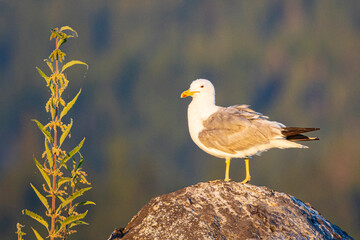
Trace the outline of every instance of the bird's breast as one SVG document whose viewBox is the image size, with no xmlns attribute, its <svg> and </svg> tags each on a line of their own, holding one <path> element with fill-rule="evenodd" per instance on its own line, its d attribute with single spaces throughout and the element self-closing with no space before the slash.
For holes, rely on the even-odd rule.
<svg viewBox="0 0 360 240">
<path fill-rule="evenodd" d="M 199 139 L 199 134 L 204 128 L 203 121 L 205 120 L 212 114 L 216 111 L 218 107 L 214 105 L 212 106 L 203 106 L 203 105 L 192 102 L 189 106 L 188 111 L 188 122 L 189 132 L 192 139 L 195 143 L 197 145 L 202 149 L 203 149 L 205 152 L 207 148 L 203 145 Z"/>
<path fill-rule="evenodd" d="M 203 130 L 204 127 L 202 123 L 203 121 L 203 120 L 199 112 L 195 108 L 191 108 L 191 106 L 189 106 L 188 111 L 188 122 L 189 132 L 192 139 L 198 146 L 200 142 L 198 136 L 199 132 Z"/>
</svg>

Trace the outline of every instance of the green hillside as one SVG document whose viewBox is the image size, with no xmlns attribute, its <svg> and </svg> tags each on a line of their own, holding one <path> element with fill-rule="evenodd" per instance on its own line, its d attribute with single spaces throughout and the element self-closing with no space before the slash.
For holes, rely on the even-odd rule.
<svg viewBox="0 0 360 240">
<path fill-rule="evenodd" d="M 91 225 L 79 227 L 76 239 L 106 239 L 114 228 L 126 225 L 138 210 L 153 197 L 200 182 L 223 178 L 225 167 L 224 160 L 215 158 L 201 151 L 192 141 L 188 133 L 186 112 L 189 99 L 180 99 L 180 93 L 188 88 L 192 80 L 205 77 L 215 83 L 217 105 L 249 104 L 256 110 L 289 126 L 320 127 L 321 131 L 314 133 L 322 140 L 309 143 L 309 150 L 273 150 L 251 158 L 252 184 L 265 186 L 291 194 L 304 201 L 308 202 L 326 218 L 355 238 L 360 238 L 360 152 L 358 136 L 360 132 L 360 4 L 356 1 L 155 1 L 124 0 L 120 1 L 4 1 L 0 2 L 0 105 L 0 231 L 0 239 L 14 239 L 17 221 L 30 225 L 20 211 L 25 208 L 41 211 L 41 206 L 28 183 L 40 184 L 41 178 L 32 160 L 33 155 L 40 156 L 43 150 L 42 135 L 30 119 L 49 120 L 44 107 L 49 94 L 35 67 L 45 68 L 44 60 L 53 48 L 48 38 L 51 28 L 68 25 L 77 30 L 80 37 L 63 46 L 68 58 L 82 60 L 89 65 L 89 70 L 79 67 L 69 71 L 70 86 L 63 98 L 70 100 L 82 87 L 82 93 L 71 112 L 74 122 L 69 146 L 75 146 L 85 135 L 86 139 L 82 152 L 87 160 L 84 165 L 93 188 L 86 198 L 98 204 L 89 210 L 87 220 Z M 243 160 L 233 160 L 230 176 L 235 181 L 241 181 L 245 174 Z"/>
</svg>

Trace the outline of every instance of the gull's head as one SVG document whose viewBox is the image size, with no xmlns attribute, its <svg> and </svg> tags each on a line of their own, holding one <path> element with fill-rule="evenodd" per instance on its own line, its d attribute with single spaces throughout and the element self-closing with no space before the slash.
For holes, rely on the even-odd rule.
<svg viewBox="0 0 360 240">
<path fill-rule="evenodd" d="M 193 97 L 194 99 L 199 97 L 204 98 L 214 98 L 215 96 L 215 90 L 213 85 L 209 80 L 203 79 L 198 79 L 194 81 L 191 84 L 189 89 L 183 92 L 182 91 L 181 98 L 185 98 L 189 96 Z"/>
</svg>

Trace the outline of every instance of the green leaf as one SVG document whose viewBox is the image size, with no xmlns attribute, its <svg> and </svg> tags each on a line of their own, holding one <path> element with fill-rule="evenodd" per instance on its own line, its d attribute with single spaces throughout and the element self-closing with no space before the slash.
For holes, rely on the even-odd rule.
<svg viewBox="0 0 360 240">
<path fill-rule="evenodd" d="M 37 67 L 36 68 L 41 76 L 44 78 L 48 86 L 50 80 L 49 79 L 48 75 L 47 77 L 46 75 L 42 70 Z"/>
<path fill-rule="evenodd" d="M 71 223 L 69 228 L 71 228 L 78 225 L 89 225 L 89 223 L 82 221 L 76 221 L 72 223 Z"/>
<path fill-rule="evenodd" d="M 57 49 L 58 48 L 67 41 L 67 38 L 62 38 L 58 41 L 57 45 Z"/>
<path fill-rule="evenodd" d="M 68 103 L 66 105 L 62 111 L 60 115 L 60 119 L 61 121 L 62 117 L 66 115 L 69 110 L 70 110 L 75 103 L 78 97 L 81 92 L 81 88 L 78 93 L 74 98 L 73 100 L 72 100 Z"/>
<path fill-rule="evenodd" d="M 46 129 L 44 127 L 40 122 L 35 119 L 32 119 L 32 121 L 34 121 L 37 125 L 44 135 L 49 141 L 51 143 L 53 143 L 53 139 L 49 131 Z"/>
<path fill-rule="evenodd" d="M 88 211 L 85 212 L 81 214 L 71 216 L 67 218 L 62 222 L 60 227 L 59 230 L 63 228 L 67 225 L 71 223 L 79 220 L 84 218 L 86 215 Z"/>
<path fill-rule="evenodd" d="M 48 223 L 39 215 L 29 210 L 25 209 L 23 210 L 23 214 L 25 214 L 37 221 L 47 228 L 47 230 L 49 230 L 48 227 Z"/>
<path fill-rule="evenodd" d="M 84 194 L 83 193 L 91 189 L 91 187 L 89 187 L 87 188 L 81 189 L 77 191 L 71 195 L 63 202 L 62 201 L 62 205 L 61 203 L 62 207 L 64 207 L 70 203 L 75 199 L 80 196 Z"/>
<path fill-rule="evenodd" d="M 77 38 L 78 36 L 78 35 L 76 31 L 72 28 L 68 26 L 65 26 L 61 27 L 59 31 L 61 32 L 65 30 L 69 30 L 73 32 Z"/>
<path fill-rule="evenodd" d="M 61 203 L 57 209 L 56 209 L 55 213 L 57 214 L 61 211 L 59 210 L 62 210 L 62 206 Z M 66 200 L 64 198 L 60 196 L 56 196 L 57 199 L 61 200 L 61 202 L 64 202 Z"/>
<path fill-rule="evenodd" d="M 68 170 L 69 173 L 71 173 L 71 171 L 69 167 L 65 164 L 60 166 L 60 167 L 64 167 L 67 171 Z"/>
<path fill-rule="evenodd" d="M 64 202 L 66 200 L 64 198 L 60 196 L 56 196 L 57 198 L 61 200 L 61 202 Z"/>
<path fill-rule="evenodd" d="M 65 200 L 64 198 L 58 195 L 58 196 L 55 197 L 60 200 L 62 202 L 66 201 Z M 57 211 L 61 209 L 61 208 L 61 203 L 56 211 L 57 214 L 59 212 Z"/>
<path fill-rule="evenodd" d="M 56 111 L 54 107 L 54 103 L 53 98 L 51 98 L 50 109 L 51 115 L 53 122 L 55 119 L 55 117 Z M 55 89 L 53 89 L 53 84 L 51 81 L 50 86 L 51 91 L 55 92 Z"/>
<path fill-rule="evenodd" d="M 44 59 L 44 60 L 47 64 L 49 68 L 51 71 L 52 72 L 54 72 L 52 63 L 47 59 Z"/>
<path fill-rule="evenodd" d="M 35 156 L 33 157 L 37 167 L 42 175 L 47 184 L 49 188 L 50 190 L 51 188 L 51 184 L 50 179 L 49 177 L 40 163 L 36 160 Z"/>
<path fill-rule="evenodd" d="M 80 160 L 78 165 L 75 170 L 78 170 L 82 164 L 84 160 L 83 156 L 79 153 L 80 157 Z"/>
<path fill-rule="evenodd" d="M 66 164 L 67 161 L 75 154 L 80 150 L 82 146 L 84 141 L 85 141 L 85 137 L 79 144 L 79 145 L 72 150 L 65 156 L 61 162 L 60 166 L 63 166 L 61 165 Z"/>
<path fill-rule="evenodd" d="M 41 236 L 35 229 L 31 227 L 37 239 L 38 240 L 44 240 Z"/>
<path fill-rule="evenodd" d="M 47 200 L 34 186 L 30 183 L 31 186 L 37 195 L 40 200 L 49 212 L 50 208 Z"/>
<path fill-rule="evenodd" d="M 61 72 L 61 73 L 65 71 L 67 68 L 77 64 L 81 64 L 86 66 L 88 70 L 88 65 L 85 63 L 81 61 L 77 60 L 73 60 L 71 61 L 70 61 L 63 65 Z"/>
<path fill-rule="evenodd" d="M 47 158 L 48 159 L 50 168 L 54 167 L 53 166 L 53 157 L 51 152 L 48 146 L 47 139 L 45 139 L 45 147 Z"/>
<path fill-rule="evenodd" d="M 70 177 L 63 177 L 59 179 L 58 184 L 58 188 L 62 187 L 60 186 L 63 185 L 65 183 L 66 183 L 72 180 L 71 179 Z"/>
<path fill-rule="evenodd" d="M 91 201 L 82 201 L 84 202 L 77 203 L 76 206 L 87 205 L 91 205 L 89 204 L 93 205 L 96 205 L 95 202 Z"/>
<path fill-rule="evenodd" d="M 59 147 L 60 147 L 65 139 L 68 135 L 73 124 L 73 120 L 71 119 L 69 120 L 71 120 L 69 125 L 67 126 L 65 130 L 62 134 L 60 138 L 60 140 Z"/>
<path fill-rule="evenodd" d="M 49 82 L 49 87 L 51 91 L 52 94 L 55 94 L 56 88 L 55 90 L 54 82 L 52 81 Z"/>
</svg>

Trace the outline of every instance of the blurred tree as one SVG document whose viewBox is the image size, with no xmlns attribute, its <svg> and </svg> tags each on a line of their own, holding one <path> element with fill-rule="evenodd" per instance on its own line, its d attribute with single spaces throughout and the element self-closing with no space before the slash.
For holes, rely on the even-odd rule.
<svg viewBox="0 0 360 240">
<path fill-rule="evenodd" d="M 9 197 L 0 199 L 0 223 L 11 222 L 10 226 L 0 225 L 0 235 L 9 238 L 17 230 L 11 228 L 19 218 L 13 204 L 21 207 L 25 193 L 24 182 L 28 182 L 30 155 L 38 150 L 32 136 L 34 132 L 26 132 L 29 118 L 45 118 L 36 108 L 45 99 L 46 91 L 38 82 L 33 66 L 41 63 L 28 64 L 29 59 L 41 59 L 51 46 L 41 38 L 54 25 L 73 25 L 81 37 L 72 45 L 68 46 L 72 59 L 80 58 L 93 67 L 85 74 L 81 71 L 71 72 L 69 78 L 81 79 L 73 85 L 74 90 L 82 87 L 83 91 L 75 110 L 74 136 L 87 136 L 87 144 L 83 149 L 88 159 L 87 171 L 94 188 L 89 198 L 98 203 L 95 212 L 88 214 L 93 227 L 85 231 L 79 231 L 79 238 L 103 238 L 119 225 L 125 225 L 141 206 L 158 194 L 173 191 L 188 185 L 222 176 L 223 160 L 212 158 L 198 150 L 189 137 L 186 120 L 187 103 L 178 96 L 196 78 L 209 78 L 216 85 L 218 105 L 247 103 L 268 116 L 289 125 L 317 126 L 322 129 L 319 133 L 320 141 L 311 145 L 309 150 L 270 151 L 252 159 L 253 163 L 254 184 L 263 185 L 292 194 L 310 203 L 332 222 L 339 225 L 354 238 L 360 238 L 358 230 L 360 218 L 358 197 L 360 190 L 360 151 L 355 136 L 359 133 L 360 101 L 359 89 L 360 65 L 360 6 L 357 1 L 295 1 L 276 0 L 264 2 L 254 1 L 223 2 L 215 1 L 157 1 L 147 2 L 135 0 L 97 2 L 84 0 L 75 2 L 2 1 L 0 9 L 0 88 L 5 90 L 0 96 L 0 183 L 0 190 L 9 192 Z M 242 180 L 243 164 L 235 162 L 231 174 L 236 181 Z M 16 179 L 10 188 L 6 186 L 10 179 Z M 68 98 L 76 93 L 69 91 Z M 20 165 L 23 172 L 16 172 Z"/>
</svg>

